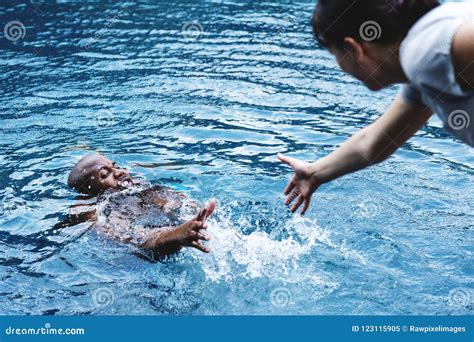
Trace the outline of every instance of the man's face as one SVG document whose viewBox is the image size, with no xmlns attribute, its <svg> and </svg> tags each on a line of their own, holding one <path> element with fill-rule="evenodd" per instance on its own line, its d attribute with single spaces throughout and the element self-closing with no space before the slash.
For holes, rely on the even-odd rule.
<svg viewBox="0 0 474 342">
<path fill-rule="evenodd" d="M 98 155 L 93 157 L 89 167 L 83 171 L 86 172 L 91 172 L 87 182 L 84 186 L 84 190 L 92 194 L 98 194 L 110 189 L 120 189 L 127 188 L 133 185 L 133 181 L 128 171 L 117 166 L 116 163 L 101 155 Z"/>
</svg>

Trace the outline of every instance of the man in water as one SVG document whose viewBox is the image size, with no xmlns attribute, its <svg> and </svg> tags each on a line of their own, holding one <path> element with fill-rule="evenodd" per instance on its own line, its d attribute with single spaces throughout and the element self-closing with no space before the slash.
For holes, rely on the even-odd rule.
<svg viewBox="0 0 474 342">
<path fill-rule="evenodd" d="M 192 247 L 208 254 L 209 249 L 200 242 L 211 239 L 206 232 L 206 219 L 211 215 L 215 208 L 215 201 L 211 200 L 210 204 L 198 213 L 195 218 L 179 225 L 180 215 L 179 211 L 183 206 L 184 195 L 167 188 L 158 186 L 150 187 L 137 193 L 130 193 L 125 189 L 132 189 L 136 182 L 132 178 L 128 170 L 121 168 L 114 162 L 99 153 L 84 156 L 74 167 L 68 177 L 68 185 L 83 194 L 98 196 L 106 192 L 112 195 L 104 210 L 105 214 L 99 217 L 95 211 L 86 218 L 95 222 L 95 228 L 109 237 L 115 240 L 131 244 L 150 252 L 155 256 L 169 255 L 178 251 L 185 246 Z M 164 224 L 134 224 L 136 218 L 143 217 L 150 212 L 165 218 Z M 198 208 L 191 202 L 191 210 Z"/>
</svg>

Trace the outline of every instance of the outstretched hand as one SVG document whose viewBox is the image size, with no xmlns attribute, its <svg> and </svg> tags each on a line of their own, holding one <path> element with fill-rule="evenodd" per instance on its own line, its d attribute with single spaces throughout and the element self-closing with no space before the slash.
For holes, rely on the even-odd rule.
<svg viewBox="0 0 474 342">
<path fill-rule="evenodd" d="M 195 248 L 201 250 L 202 252 L 209 253 L 209 249 L 203 245 L 202 245 L 200 241 L 210 241 L 210 236 L 206 233 L 207 226 L 206 219 L 212 214 L 215 209 L 215 201 L 216 200 L 212 199 L 207 207 L 203 208 L 199 213 L 194 219 L 183 224 L 178 228 L 181 232 L 180 240 L 183 246 L 187 246 Z"/>
<path fill-rule="evenodd" d="M 285 205 L 290 205 L 296 198 L 296 201 L 291 208 L 291 212 L 293 213 L 303 204 L 301 215 L 305 214 L 310 205 L 312 195 L 321 184 L 316 179 L 311 169 L 311 164 L 291 157 L 280 154 L 278 154 L 278 158 L 284 163 L 292 167 L 294 171 L 294 174 L 288 184 L 283 193 L 288 196 L 285 201 Z"/>
</svg>

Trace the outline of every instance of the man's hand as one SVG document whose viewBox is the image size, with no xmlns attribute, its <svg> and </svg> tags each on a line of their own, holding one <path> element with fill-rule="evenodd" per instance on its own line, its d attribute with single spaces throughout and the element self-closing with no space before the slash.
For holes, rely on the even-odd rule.
<svg viewBox="0 0 474 342">
<path fill-rule="evenodd" d="M 209 206 L 202 209 L 199 213 L 194 219 L 183 224 L 177 227 L 177 238 L 183 246 L 187 246 L 195 248 L 201 250 L 202 252 L 209 253 L 209 249 L 200 243 L 200 241 L 209 241 L 210 238 L 206 231 L 207 227 L 206 220 L 213 212 L 215 208 L 215 200 L 213 199 L 209 202 Z"/>
<path fill-rule="evenodd" d="M 292 167 L 295 173 L 285 189 L 284 194 L 288 196 L 285 202 L 286 205 L 290 205 L 295 199 L 297 199 L 296 203 L 292 206 L 291 210 L 293 213 L 303 204 L 301 215 L 305 214 L 311 202 L 312 195 L 321 184 L 317 180 L 314 175 L 314 173 L 311 169 L 311 164 L 291 157 L 279 154 L 278 157 L 282 162 Z"/>
<path fill-rule="evenodd" d="M 210 239 L 206 232 L 207 225 L 205 221 L 211 215 L 215 208 L 215 201 L 211 200 L 208 206 L 202 209 L 198 215 L 193 219 L 177 227 L 161 228 L 157 228 L 150 232 L 145 242 L 138 246 L 147 250 L 150 250 L 162 256 L 172 254 L 177 252 L 184 246 L 194 247 L 208 254 L 209 250 L 198 241 L 202 240 L 207 241 Z"/>
</svg>

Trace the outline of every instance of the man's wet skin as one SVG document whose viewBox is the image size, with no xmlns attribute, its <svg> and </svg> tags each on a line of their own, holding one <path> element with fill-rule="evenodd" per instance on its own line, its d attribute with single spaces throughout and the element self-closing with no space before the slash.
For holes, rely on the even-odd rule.
<svg viewBox="0 0 474 342">
<path fill-rule="evenodd" d="M 155 186 L 134 194 L 135 198 L 129 198 L 127 211 L 132 214 L 124 215 L 120 205 L 112 210 L 107 216 L 106 222 L 99 225 L 96 221 L 95 228 L 115 240 L 133 244 L 143 249 L 151 251 L 156 255 L 167 255 L 178 251 L 185 246 L 195 248 L 207 253 L 209 249 L 200 243 L 210 239 L 206 231 L 207 227 L 206 220 L 215 209 L 215 203 L 213 199 L 209 205 L 201 210 L 192 220 L 176 226 L 166 226 L 150 228 L 136 227 L 133 223 L 136 215 L 142 215 L 153 208 L 159 210 L 165 215 L 169 215 L 175 207 L 180 205 L 185 196 L 170 189 Z M 83 194 L 98 195 L 106 191 L 116 192 L 131 187 L 136 183 L 132 178 L 128 170 L 121 168 L 115 163 L 100 154 L 93 154 L 82 158 L 71 171 L 68 180 L 67 184 Z"/>
<path fill-rule="evenodd" d="M 118 190 L 132 186 L 134 183 L 128 170 L 121 168 L 114 162 L 102 155 L 98 154 L 93 154 L 85 157 L 77 164 L 71 172 L 68 179 L 68 185 L 74 188 L 80 192 L 93 195 L 97 195 L 107 190 L 112 189 Z"/>
</svg>

